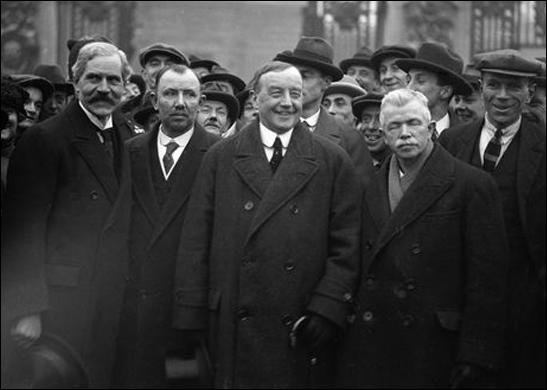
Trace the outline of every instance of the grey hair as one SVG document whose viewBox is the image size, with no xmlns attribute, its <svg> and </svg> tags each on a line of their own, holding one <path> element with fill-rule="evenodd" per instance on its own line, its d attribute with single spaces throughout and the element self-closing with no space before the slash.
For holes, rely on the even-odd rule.
<svg viewBox="0 0 547 390">
<path fill-rule="evenodd" d="M 265 74 L 271 72 L 281 72 L 287 69 L 292 68 L 296 68 L 291 64 L 279 61 L 272 61 L 265 64 L 260 68 L 256 71 L 252 79 L 247 86 L 257 94 L 260 88 L 260 78 Z"/>
<path fill-rule="evenodd" d="M 431 114 L 428 107 L 428 98 L 420 92 L 405 88 L 392 91 L 386 94 L 382 100 L 380 108 L 380 124 L 383 129 L 386 120 L 385 115 L 385 110 L 387 106 L 403 107 L 414 101 L 418 102 L 420 105 L 420 110 L 427 124 L 431 123 Z"/>
<path fill-rule="evenodd" d="M 131 73 L 131 69 L 126 56 L 124 52 L 112 44 L 104 42 L 92 42 L 85 45 L 81 48 L 76 61 L 72 67 L 72 72 L 74 76 L 74 82 L 77 83 L 83 74 L 88 62 L 94 58 L 100 56 L 108 56 L 117 55 L 120 57 L 122 64 L 122 78 L 125 84 Z"/>
</svg>

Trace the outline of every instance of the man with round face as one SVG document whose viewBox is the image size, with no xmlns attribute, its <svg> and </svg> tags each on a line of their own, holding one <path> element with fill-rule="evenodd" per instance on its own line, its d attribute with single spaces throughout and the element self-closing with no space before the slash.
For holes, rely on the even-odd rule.
<svg viewBox="0 0 547 390">
<path fill-rule="evenodd" d="M 336 335 L 345 322 L 357 272 L 360 190 L 355 172 L 346 153 L 326 139 L 312 135 L 300 122 L 302 107 L 302 78 L 297 68 L 283 62 L 270 62 L 258 70 L 251 84 L 260 119 L 212 148 L 204 158 L 190 202 L 189 211 L 182 234 L 175 276 L 175 327 L 181 329 L 201 329 L 209 334 L 216 371 L 214 387 L 269 388 L 302 388 L 311 382 L 329 385 L 331 381 Z M 311 352 L 323 369 L 312 377 L 299 367 L 308 363 Z M 213 305 L 213 316 L 206 315 Z M 291 347 L 287 341 L 291 333 Z"/>
<path fill-rule="evenodd" d="M 352 106 L 351 102 L 353 98 L 361 95 L 365 95 L 365 92 L 352 77 L 345 75 L 344 76 L 341 81 L 335 82 L 330 85 L 324 93 L 323 97 L 322 106 L 338 121 L 347 129 L 355 129 L 356 121 L 352 110 Z"/>
<path fill-rule="evenodd" d="M 157 74 L 156 86 L 151 96 L 160 122 L 146 133 L 133 138 L 127 143 L 131 172 L 131 190 L 134 195 L 131 205 L 129 244 L 129 253 L 132 260 L 127 291 L 123 305 L 117 356 L 116 387 L 133 388 L 145 387 L 168 388 L 169 384 L 164 367 L 167 353 L 184 347 L 184 337 L 171 329 L 173 300 L 173 276 L 180 235 L 188 207 L 188 202 L 199 167 L 206 150 L 220 138 L 204 130 L 196 121 L 202 97 L 199 80 L 193 71 L 184 65 L 174 64 L 163 69 Z M 136 318 L 132 313 L 140 313 Z M 151 294 L 142 294 L 148 290 Z"/>
<path fill-rule="evenodd" d="M 538 63 L 528 59 L 516 50 L 507 49 L 484 53 L 479 56 L 475 66 L 481 73 L 481 91 L 486 113 L 478 120 L 448 129 L 439 139 L 440 144 L 455 156 L 490 173 L 498 185 L 502 199 L 506 234 L 508 238 L 511 271 L 508 283 L 509 300 L 508 363 L 501 380 L 505 386 L 530 388 L 545 387 L 545 270 L 545 171 L 545 129 L 539 123 L 522 114 L 534 93 L 534 79 L 540 71 Z M 544 264 L 539 268 L 533 264 Z"/>
<path fill-rule="evenodd" d="M 412 47 L 400 45 L 393 45 L 391 46 L 383 46 L 373 53 L 370 59 L 371 63 L 378 72 L 381 86 L 383 87 L 386 93 L 398 89 L 406 87 L 409 81 L 407 73 L 400 68 L 395 62 L 399 59 L 415 58 L 416 52 Z"/>
</svg>

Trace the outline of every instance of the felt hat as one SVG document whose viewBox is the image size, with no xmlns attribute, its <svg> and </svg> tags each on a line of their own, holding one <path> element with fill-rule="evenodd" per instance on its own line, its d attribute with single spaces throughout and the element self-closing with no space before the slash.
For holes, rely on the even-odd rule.
<svg viewBox="0 0 547 390">
<path fill-rule="evenodd" d="M 215 72 L 204 76 L 201 79 L 201 84 L 203 85 L 209 82 L 216 81 L 223 81 L 227 82 L 231 84 L 234 90 L 234 95 L 242 91 L 245 87 L 245 82 L 240 78 L 231 73 L 229 73 L 226 69 L 222 68 L 218 68 Z"/>
<path fill-rule="evenodd" d="M 373 53 L 368 47 L 364 46 L 355 53 L 353 57 L 342 60 L 339 65 L 343 72 L 346 73 L 350 67 L 355 65 L 360 66 L 368 67 L 374 70 L 374 67 L 371 61 L 371 57 Z"/>
<path fill-rule="evenodd" d="M 361 118 L 361 114 L 364 108 L 368 105 L 375 105 L 380 106 L 384 95 L 380 94 L 369 93 L 369 94 L 356 97 L 352 99 L 352 107 L 353 113 L 356 118 Z"/>
<path fill-rule="evenodd" d="M 372 55 L 370 59 L 374 69 L 378 71 L 383 60 L 390 57 L 397 58 L 414 58 L 417 52 L 412 47 L 403 45 L 385 45 L 376 50 Z"/>
<path fill-rule="evenodd" d="M 32 74 L 16 74 L 11 76 L 15 83 L 20 86 L 24 87 L 28 86 L 35 87 L 41 90 L 43 95 L 43 99 L 44 103 L 53 93 L 54 89 L 53 85 L 46 79 Z"/>
<path fill-rule="evenodd" d="M 64 92 L 69 95 L 74 95 L 74 88 L 72 84 L 66 81 L 59 66 L 55 64 L 54 65 L 38 64 L 34 70 L 33 74 L 37 76 L 42 77 L 48 80 L 54 87 L 55 91 L 60 91 Z"/>
<path fill-rule="evenodd" d="M 230 121 L 230 123 L 234 123 L 239 116 L 240 106 L 237 98 L 233 95 L 229 93 L 218 91 L 210 90 L 201 91 L 204 96 L 206 101 L 216 101 L 224 103 L 226 105 L 228 112 L 228 118 Z"/>
</svg>

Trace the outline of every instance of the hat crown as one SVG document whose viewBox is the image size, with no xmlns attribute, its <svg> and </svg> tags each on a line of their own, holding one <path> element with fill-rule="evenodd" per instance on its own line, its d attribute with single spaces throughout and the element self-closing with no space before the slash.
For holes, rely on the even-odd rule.
<svg viewBox="0 0 547 390">
<path fill-rule="evenodd" d="M 530 60 L 521 55 L 517 50 L 511 49 L 505 49 L 478 54 L 476 68 L 482 71 L 494 71 L 498 70 L 501 73 L 512 74 L 518 76 L 533 76 L 538 74 L 541 70 L 541 62 Z"/>
<path fill-rule="evenodd" d="M 353 58 L 358 59 L 370 59 L 373 53 L 373 51 L 368 48 L 369 47 L 363 46 L 354 54 Z"/>
<path fill-rule="evenodd" d="M 293 52 L 294 56 L 322 62 L 330 64 L 333 64 L 333 56 L 334 58 L 333 49 L 331 44 L 322 38 L 318 37 L 307 37 L 303 36 L 299 41 L 296 47 Z"/>
<path fill-rule="evenodd" d="M 445 45 L 444 44 L 429 42 L 425 42 L 420 47 L 416 55 L 415 60 L 426 61 L 447 69 L 457 74 L 461 74 L 463 69 L 463 59 L 456 53 Z"/>
<path fill-rule="evenodd" d="M 51 65 L 39 64 L 35 69 L 33 73 L 37 76 L 42 77 L 54 84 L 63 84 L 67 82 L 64 77 L 60 68 L 58 65 Z"/>
</svg>

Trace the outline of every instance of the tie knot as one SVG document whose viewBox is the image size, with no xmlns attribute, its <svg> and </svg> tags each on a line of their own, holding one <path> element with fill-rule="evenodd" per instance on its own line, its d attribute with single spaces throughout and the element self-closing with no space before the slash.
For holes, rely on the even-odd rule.
<svg viewBox="0 0 547 390">
<path fill-rule="evenodd" d="M 498 140 L 502 138 L 503 132 L 501 128 L 497 129 L 496 130 L 494 135 Z"/>
<path fill-rule="evenodd" d="M 283 146 L 279 137 L 276 137 L 275 142 L 274 140 L 273 148 L 276 149 L 281 149 Z"/>
<path fill-rule="evenodd" d="M 176 142 L 172 141 L 166 145 L 167 154 L 171 155 L 179 146 Z"/>
</svg>

